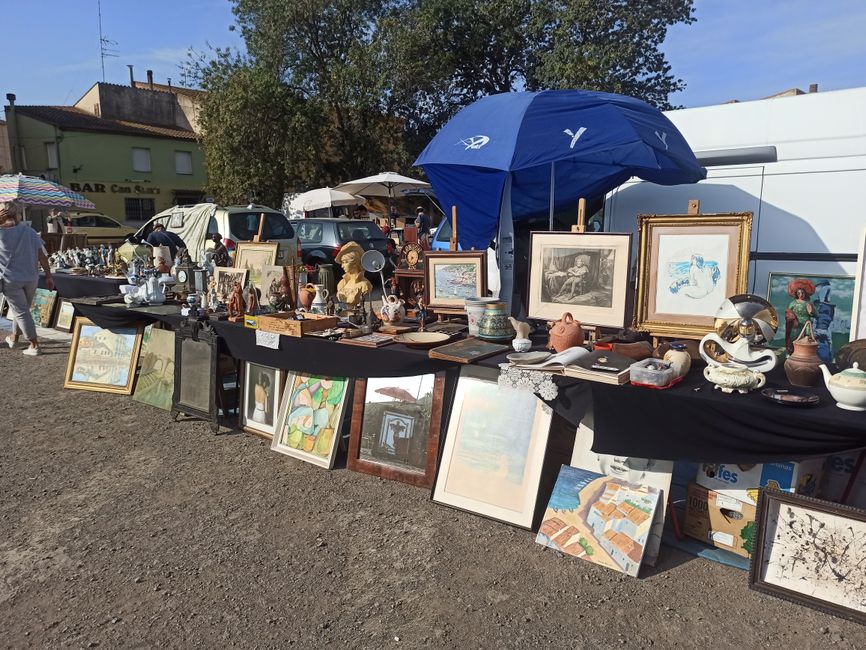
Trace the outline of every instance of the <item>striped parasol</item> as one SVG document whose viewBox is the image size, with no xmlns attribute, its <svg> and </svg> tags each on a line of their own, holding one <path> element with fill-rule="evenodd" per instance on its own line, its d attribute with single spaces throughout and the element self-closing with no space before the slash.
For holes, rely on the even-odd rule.
<svg viewBox="0 0 866 650">
<path fill-rule="evenodd" d="M 0 175 L 0 201 L 13 201 L 26 206 L 34 206 L 64 208 L 78 207 L 84 209 L 92 209 L 96 206 L 83 196 L 62 185 L 45 179 L 19 174 Z"/>
<path fill-rule="evenodd" d="M 72 208 L 87 210 L 95 210 L 96 206 L 94 203 L 82 195 L 67 188 L 61 185 L 60 187 L 64 189 L 66 193 L 72 200 Z"/>
</svg>

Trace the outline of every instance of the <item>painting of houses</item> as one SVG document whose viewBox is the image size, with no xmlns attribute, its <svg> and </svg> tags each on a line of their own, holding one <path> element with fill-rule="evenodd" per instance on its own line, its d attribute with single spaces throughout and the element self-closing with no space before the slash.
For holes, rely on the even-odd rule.
<svg viewBox="0 0 866 650">
<path fill-rule="evenodd" d="M 630 483 L 618 478 L 563 465 L 539 530 L 536 541 L 541 544 L 594 563 L 602 565 L 636 577 L 640 568 L 660 494 L 658 490 L 649 486 Z"/>
</svg>

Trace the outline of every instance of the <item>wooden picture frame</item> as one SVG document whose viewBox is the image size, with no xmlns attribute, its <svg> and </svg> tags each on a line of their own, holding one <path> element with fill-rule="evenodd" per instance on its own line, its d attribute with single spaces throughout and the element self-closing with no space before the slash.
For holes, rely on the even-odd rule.
<svg viewBox="0 0 866 650">
<path fill-rule="evenodd" d="M 632 237 L 631 233 L 531 232 L 530 237 L 530 261 L 528 278 L 527 301 L 528 319 L 557 320 L 567 311 L 583 324 L 602 327 L 625 328 L 627 319 Z"/>
<path fill-rule="evenodd" d="M 272 440 L 276 427 L 281 401 L 282 391 L 286 376 L 286 371 L 280 369 L 245 361 L 243 366 L 240 414 L 240 424 L 243 430 L 268 440 Z M 250 390 L 251 381 L 255 379 L 256 372 L 264 382 L 257 383 L 265 393 L 267 401 L 259 408 L 260 403 L 256 400 L 255 389 Z M 266 422 L 270 413 L 270 423 Z M 250 406 L 254 407 L 250 413 Z M 259 417 L 259 410 L 263 411 Z"/>
<path fill-rule="evenodd" d="M 214 272 L 214 278 L 216 289 L 216 293 L 219 299 L 227 301 L 232 292 L 232 286 L 236 281 L 241 284 L 242 290 L 246 285 L 249 272 L 245 269 L 241 269 L 232 267 L 215 267 Z"/>
<path fill-rule="evenodd" d="M 75 313 L 74 304 L 68 299 L 60 298 L 59 305 L 56 311 L 53 327 L 55 330 L 66 333 L 71 333 L 74 323 Z"/>
<path fill-rule="evenodd" d="M 143 325 L 138 325 L 134 327 L 102 328 L 86 318 L 76 317 L 73 326 L 73 333 L 64 381 L 64 388 L 131 395 L 135 380 L 135 373 L 142 341 Z M 114 378 L 105 378 L 108 373 L 114 373 Z"/>
<path fill-rule="evenodd" d="M 866 260 L 866 229 L 860 234 L 857 262 L 855 277 L 855 287 L 852 308 L 851 327 L 849 337 L 849 341 L 857 340 L 866 338 L 866 294 Z"/>
<path fill-rule="evenodd" d="M 218 374 L 218 335 L 208 326 L 195 321 L 186 320 L 181 322 L 176 331 L 175 344 L 175 370 L 171 412 L 171 416 L 176 419 L 182 414 L 192 416 L 210 422 L 212 430 L 216 433 L 219 429 L 218 418 L 219 412 L 216 401 Z"/>
<path fill-rule="evenodd" d="M 712 330 L 716 312 L 727 297 L 747 292 L 752 219 L 752 212 L 726 214 L 686 215 L 638 215 L 639 247 L 637 285 L 634 327 L 656 336 L 699 339 Z"/>
<path fill-rule="evenodd" d="M 433 309 L 464 311 L 466 297 L 487 297 L 487 274 L 486 251 L 469 251 L 467 252 L 425 252 L 424 271 L 424 298 L 426 306 Z M 473 278 L 468 277 L 474 272 Z"/>
<path fill-rule="evenodd" d="M 531 392 L 500 388 L 498 384 L 499 369 L 465 365 L 461 370 L 454 393 L 446 436 L 434 485 L 433 500 L 439 503 L 527 529 L 531 528 L 536 507 L 552 419 L 552 410 Z"/>
<path fill-rule="evenodd" d="M 262 276 L 265 267 L 275 265 L 278 255 L 279 244 L 275 242 L 238 242 L 236 248 L 234 262 L 234 268 L 247 270 L 247 282 L 261 291 Z"/>
<path fill-rule="evenodd" d="M 426 488 L 432 487 L 437 467 L 445 388 L 445 372 L 408 377 L 356 379 L 354 386 L 354 396 L 347 466 L 351 470 Z M 430 392 L 430 410 L 424 427 L 426 403 L 421 402 L 427 395 L 412 396 L 413 392 L 420 393 L 428 388 Z M 368 400 L 368 392 L 393 398 L 394 403 Z M 407 392 L 409 397 L 417 397 L 415 402 L 403 397 L 399 391 Z M 391 385 L 395 388 L 390 395 L 386 391 Z M 393 430 L 398 425 L 402 430 L 395 434 Z"/>
<path fill-rule="evenodd" d="M 327 469 L 332 469 L 336 457 L 337 449 L 341 439 L 343 423 L 351 380 L 347 378 L 334 378 L 289 371 L 286 376 L 279 414 L 271 446 L 272 450 Z"/>
<path fill-rule="evenodd" d="M 785 492 L 763 488 L 757 506 L 757 526 L 749 573 L 749 588 L 866 625 L 866 601 L 863 597 L 866 586 L 866 511 L 831 502 Z"/>
</svg>

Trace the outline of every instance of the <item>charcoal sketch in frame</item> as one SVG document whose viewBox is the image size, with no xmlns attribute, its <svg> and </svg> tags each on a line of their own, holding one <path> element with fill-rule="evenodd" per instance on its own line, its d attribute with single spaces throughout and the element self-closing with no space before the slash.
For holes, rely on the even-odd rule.
<svg viewBox="0 0 866 650">
<path fill-rule="evenodd" d="M 564 312 L 571 312 L 576 319 L 587 325 L 607 327 L 624 327 L 626 322 L 627 298 L 632 234 L 598 233 L 532 232 L 530 244 L 530 267 L 528 285 L 528 317 L 546 320 L 558 320 Z"/>
</svg>

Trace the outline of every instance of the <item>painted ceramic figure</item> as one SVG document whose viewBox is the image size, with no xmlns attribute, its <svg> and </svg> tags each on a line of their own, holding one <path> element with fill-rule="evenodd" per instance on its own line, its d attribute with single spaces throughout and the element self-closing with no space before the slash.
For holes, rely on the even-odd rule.
<svg viewBox="0 0 866 650">
<path fill-rule="evenodd" d="M 366 279 L 361 263 L 361 258 L 363 254 L 363 250 L 357 242 L 350 242 L 341 248 L 336 260 L 343 267 L 344 275 L 337 286 L 337 299 L 352 308 L 356 307 L 363 300 L 364 295 L 372 293 L 372 283 Z"/>
</svg>

